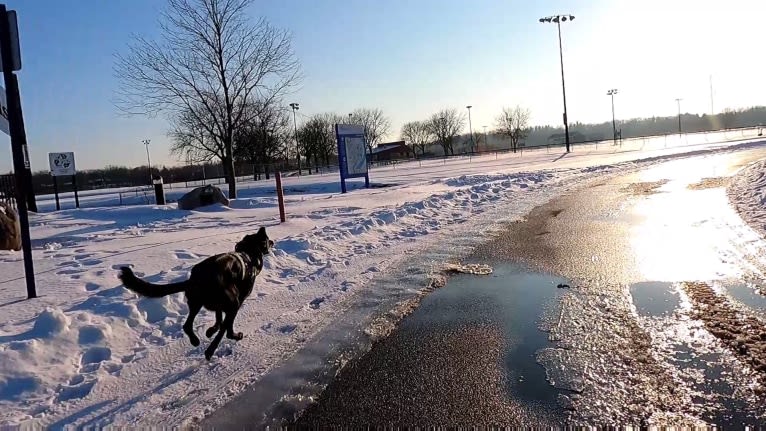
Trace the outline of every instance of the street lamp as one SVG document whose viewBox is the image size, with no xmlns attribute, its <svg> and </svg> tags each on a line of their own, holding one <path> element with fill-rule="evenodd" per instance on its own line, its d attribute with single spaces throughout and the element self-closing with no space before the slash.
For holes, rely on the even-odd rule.
<svg viewBox="0 0 766 431">
<path fill-rule="evenodd" d="M 469 121 L 469 128 L 471 143 L 471 152 L 474 152 L 474 148 L 475 144 L 473 134 L 471 116 L 471 110 L 472 106 L 471 105 L 467 105 L 466 107 L 468 111 Z"/>
<path fill-rule="evenodd" d="M 150 157 L 149 149 L 150 139 L 146 139 L 142 141 L 142 144 L 144 144 L 146 148 L 148 166 L 149 176 L 150 181 L 149 182 L 150 186 L 152 183 L 152 173 Z"/>
<path fill-rule="evenodd" d="M 561 37 L 560 23 L 574 20 L 575 16 L 566 14 L 564 15 L 555 15 L 538 19 L 540 23 L 549 23 L 553 22 L 557 24 L 559 41 L 560 55 L 562 86 L 564 110 L 563 116 L 563 120 L 565 128 L 566 151 L 570 153 L 570 140 L 567 116 L 566 97 L 563 62 L 563 51 Z"/>
<path fill-rule="evenodd" d="M 617 145 L 616 139 L 617 135 L 616 130 L 615 113 L 614 106 L 614 95 L 618 93 L 618 89 L 612 89 L 608 90 L 607 95 L 611 96 L 611 100 L 613 129 L 613 141 L 614 141 L 613 145 Z"/>
<path fill-rule="evenodd" d="M 298 166 L 299 176 L 301 175 L 301 161 L 299 145 L 297 131 L 297 127 L 296 112 L 299 108 L 299 103 L 290 103 L 289 105 L 292 109 L 294 119 L 295 141 L 296 146 L 297 162 Z"/>
<path fill-rule="evenodd" d="M 678 128 L 679 136 L 683 135 L 682 134 L 681 118 L 681 114 L 680 101 L 684 99 L 681 98 L 677 98 L 674 100 L 676 100 L 678 108 Z"/>
<path fill-rule="evenodd" d="M 487 126 L 485 125 L 483 126 L 482 126 L 484 130 L 485 140 L 485 151 L 489 149 L 489 145 L 487 131 Z"/>
</svg>

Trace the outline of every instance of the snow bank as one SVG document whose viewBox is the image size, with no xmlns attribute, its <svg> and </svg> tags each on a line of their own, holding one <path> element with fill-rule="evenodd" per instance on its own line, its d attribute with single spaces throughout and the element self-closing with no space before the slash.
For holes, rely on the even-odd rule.
<svg viewBox="0 0 766 431">
<path fill-rule="evenodd" d="M 728 196 L 730 201 L 743 219 L 762 236 L 766 236 L 766 160 L 761 160 L 746 167 L 736 174 L 727 189 Z"/>
</svg>

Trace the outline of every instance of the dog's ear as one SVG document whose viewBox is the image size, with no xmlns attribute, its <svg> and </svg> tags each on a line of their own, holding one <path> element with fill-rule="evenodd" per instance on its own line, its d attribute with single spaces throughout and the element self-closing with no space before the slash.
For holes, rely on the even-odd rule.
<svg viewBox="0 0 766 431">
<path fill-rule="evenodd" d="M 265 227 L 260 227 L 260 228 L 257 233 L 257 235 L 266 235 L 266 231 Z"/>
</svg>

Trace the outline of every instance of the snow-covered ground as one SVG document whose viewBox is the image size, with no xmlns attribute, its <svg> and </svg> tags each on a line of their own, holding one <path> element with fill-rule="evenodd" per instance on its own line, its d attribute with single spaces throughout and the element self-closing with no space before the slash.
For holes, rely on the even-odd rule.
<svg viewBox="0 0 766 431">
<path fill-rule="evenodd" d="M 761 146 L 766 142 L 754 140 L 723 144 L 707 137 L 704 143 L 686 139 L 664 142 L 634 142 L 621 146 L 579 147 L 569 155 L 544 151 L 404 164 L 373 170 L 370 180 L 381 188 L 356 189 L 345 195 L 338 194 L 337 178 L 328 175 L 286 179 L 288 222 L 279 225 L 273 183 L 248 182 L 230 208 L 217 206 L 198 211 L 181 211 L 172 204 L 161 206 L 98 207 L 33 215 L 31 219 L 38 299 L 26 301 L 21 253 L 0 252 L 0 425 L 27 421 L 56 428 L 70 424 L 175 425 L 210 412 L 296 351 L 349 303 L 363 298 L 368 281 L 420 250 L 434 246 L 458 224 L 465 226 L 521 216 L 553 196 L 598 176 L 680 156 Z M 118 267 L 128 265 L 152 282 L 168 282 L 185 278 L 193 264 L 206 256 L 231 250 L 238 239 L 264 225 L 277 244 L 235 324 L 246 336 L 241 342 L 224 341 L 212 361 L 205 361 L 202 352 L 207 343 L 193 349 L 181 329 L 187 310 L 182 294 L 158 299 L 142 299 L 124 289 L 116 277 Z M 198 334 L 205 331 L 213 316 L 205 312 L 195 321 Z M 739 135 L 717 139 L 749 138 Z"/>
</svg>

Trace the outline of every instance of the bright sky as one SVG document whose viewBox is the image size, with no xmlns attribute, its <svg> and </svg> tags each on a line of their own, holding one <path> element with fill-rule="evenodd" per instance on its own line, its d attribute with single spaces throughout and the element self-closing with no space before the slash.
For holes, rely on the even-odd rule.
<svg viewBox="0 0 766 431">
<path fill-rule="evenodd" d="M 519 104 L 531 110 L 533 124 L 561 124 L 562 105 L 556 24 L 539 24 L 538 18 L 557 13 L 572 13 L 577 19 L 562 25 L 569 122 L 598 122 L 612 119 L 607 89 L 620 89 L 615 99 L 617 118 L 673 115 L 676 111 L 675 98 L 681 97 L 683 112 L 710 112 L 710 78 L 712 74 L 715 110 L 766 104 L 766 56 L 762 47 L 766 0 L 593 0 L 589 1 L 455 0 L 298 0 L 266 1 L 258 1 L 251 13 L 294 33 L 294 47 L 306 76 L 301 88 L 287 100 L 300 103 L 302 116 L 331 110 L 343 115 L 358 107 L 381 107 L 392 120 L 393 132 L 389 139 L 397 139 L 403 122 L 424 119 L 441 108 L 472 106 L 473 129 L 491 126 L 501 107 Z M 78 169 L 96 168 L 109 164 L 136 166 L 147 162 L 142 140 L 151 138 L 152 163 L 178 164 L 168 153 L 167 125 L 163 118 L 122 118 L 112 103 L 117 82 L 112 73 L 113 54 L 124 51 L 131 34 L 157 35 L 156 13 L 165 3 L 159 0 L 7 0 L 8 8 L 19 11 L 23 69 L 18 73 L 33 170 L 46 170 L 48 151 L 75 151 Z M 0 159 L 0 172 L 10 170 L 10 149 Z"/>
</svg>

